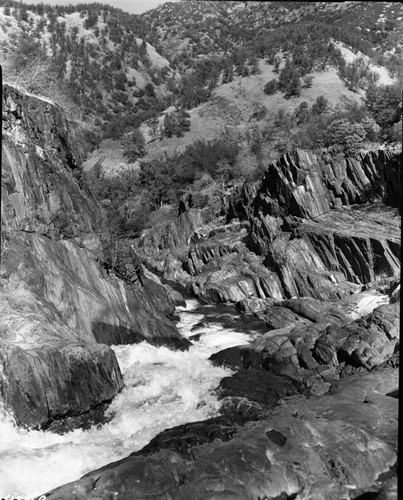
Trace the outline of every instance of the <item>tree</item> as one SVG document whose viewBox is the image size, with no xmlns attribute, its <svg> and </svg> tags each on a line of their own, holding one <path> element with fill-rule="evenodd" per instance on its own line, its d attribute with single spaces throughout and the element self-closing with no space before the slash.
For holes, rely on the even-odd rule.
<svg viewBox="0 0 403 500">
<path fill-rule="evenodd" d="M 124 71 L 118 71 L 114 77 L 115 81 L 115 89 L 123 92 L 126 90 L 125 84 L 127 83 L 127 79 L 126 75 Z"/>
<path fill-rule="evenodd" d="M 133 163 L 146 154 L 146 143 L 144 137 L 138 128 L 127 134 L 123 142 L 124 150 L 124 156 L 128 161 L 129 163 Z"/>
<path fill-rule="evenodd" d="M 145 93 L 148 97 L 155 98 L 156 96 L 154 87 L 152 83 L 147 83 L 144 88 Z"/>
<path fill-rule="evenodd" d="M 175 181 L 174 174 L 171 162 L 166 158 L 164 159 L 156 159 L 146 163 L 146 162 L 141 163 L 139 175 L 139 186 L 145 189 L 148 200 L 152 209 L 159 208 L 163 203 L 167 203 L 173 201 L 175 189 Z"/>
<path fill-rule="evenodd" d="M 260 158 L 262 154 L 262 145 L 263 143 L 262 139 L 262 135 L 259 129 L 255 127 L 252 131 L 251 141 L 250 145 L 250 149 L 251 153 Z"/>
<path fill-rule="evenodd" d="M 179 137 L 184 136 L 183 132 L 191 130 L 190 129 L 191 123 L 190 119 L 190 115 L 188 111 L 186 109 L 182 108 L 177 112 L 176 117 L 176 129 L 175 134 Z"/>
<path fill-rule="evenodd" d="M 166 137 L 170 138 L 174 135 L 175 131 L 175 118 L 173 113 L 168 113 L 164 115 L 163 126 L 163 135 Z"/>
<path fill-rule="evenodd" d="M 278 83 L 277 79 L 272 79 L 265 85 L 263 90 L 265 94 L 270 95 L 276 93 L 279 87 L 279 83 Z"/>
<path fill-rule="evenodd" d="M 372 117 L 364 117 L 361 123 L 365 131 L 366 135 L 366 140 L 373 142 L 377 141 L 379 135 L 380 127 L 375 121 Z M 401 136 L 400 139 L 401 141 Z"/>
<path fill-rule="evenodd" d="M 299 96 L 301 92 L 301 81 L 298 70 L 293 64 L 290 60 L 287 60 L 285 67 L 280 71 L 279 78 L 279 89 L 286 92 L 286 97 Z"/>
<path fill-rule="evenodd" d="M 281 61 L 281 60 L 277 55 L 275 58 L 274 56 L 273 67 L 274 65 L 273 70 L 275 73 L 279 73 L 280 70 L 279 69 Z"/>
<path fill-rule="evenodd" d="M 401 91 L 399 85 L 392 85 L 390 86 L 371 86 L 367 89 L 365 97 L 365 103 L 376 122 L 380 127 L 380 133 L 384 141 L 390 141 L 393 134 L 392 135 L 393 126 L 400 121 L 402 112 Z"/>
<path fill-rule="evenodd" d="M 225 83 L 229 83 L 233 81 L 233 64 L 231 60 L 230 62 L 228 62 L 224 69 L 223 74 L 222 81 L 223 85 Z"/>
<path fill-rule="evenodd" d="M 330 102 L 323 95 L 319 95 L 312 107 L 311 110 L 313 114 L 320 115 L 326 113 L 330 106 Z"/>
<path fill-rule="evenodd" d="M 286 96 L 289 97 L 295 96 L 296 97 L 300 96 L 301 92 L 301 81 L 300 77 L 296 74 L 295 73 L 292 77 L 290 82 L 286 90 Z"/>
<path fill-rule="evenodd" d="M 356 154 L 362 146 L 366 135 L 366 131 L 362 123 L 352 123 L 346 119 L 332 121 L 326 130 L 326 135 L 327 145 L 337 145 L 342 146 L 343 150 L 348 154 Z"/>
<path fill-rule="evenodd" d="M 296 121 L 297 119 L 297 124 L 300 125 L 307 122 L 310 116 L 309 108 L 309 104 L 307 101 L 303 101 L 295 111 Z"/>
<path fill-rule="evenodd" d="M 96 10 L 88 10 L 88 16 L 84 23 L 84 27 L 87 29 L 90 29 L 96 26 L 98 22 L 98 15 Z"/>
<path fill-rule="evenodd" d="M 303 78 L 303 83 L 302 87 L 305 88 L 311 88 L 312 86 L 314 77 L 310 75 L 305 75 Z"/>
<path fill-rule="evenodd" d="M 291 117 L 289 113 L 288 114 L 284 108 L 280 108 L 277 112 L 274 117 L 274 124 L 276 128 L 282 131 L 288 132 L 292 127 Z"/>
</svg>

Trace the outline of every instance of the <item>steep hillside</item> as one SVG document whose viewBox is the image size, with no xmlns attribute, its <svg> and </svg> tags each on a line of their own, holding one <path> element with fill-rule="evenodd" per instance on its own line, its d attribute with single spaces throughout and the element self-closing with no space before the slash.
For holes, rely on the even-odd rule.
<svg viewBox="0 0 403 500">
<path fill-rule="evenodd" d="M 322 37 L 332 36 L 356 50 L 360 50 L 371 57 L 375 54 L 391 69 L 401 65 L 402 37 L 402 7 L 396 2 L 228 2 L 215 2 L 192 0 L 185 0 L 179 3 L 167 3 L 143 15 L 154 29 L 161 45 L 178 63 L 189 64 L 188 56 L 209 55 L 216 50 L 226 53 L 241 45 L 257 48 L 256 56 L 264 48 L 266 40 L 277 43 L 284 28 L 290 37 L 289 42 L 298 37 L 298 31 L 305 30 L 309 39 L 309 28 L 315 37 L 320 33 Z M 276 51 L 279 46 L 272 46 Z"/>
<path fill-rule="evenodd" d="M 271 80 L 279 76 L 273 71 L 273 67 L 261 58 L 258 62 L 259 70 L 258 74 L 245 77 L 235 75 L 232 82 L 224 83 L 215 89 L 208 101 L 190 110 L 190 130 L 183 133 L 183 137 L 173 137 L 169 138 L 163 135 L 156 141 L 152 136 L 152 132 L 149 126 L 144 123 L 141 127 L 143 134 L 148 140 L 147 154 L 144 158 L 145 161 L 155 158 L 164 153 L 171 155 L 176 151 L 181 151 L 198 139 L 212 140 L 228 128 L 238 131 L 245 141 L 245 136 L 258 128 L 261 132 L 274 121 L 274 116 L 281 110 L 292 115 L 303 102 L 307 102 L 309 106 L 313 105 L 319 96 L 323 96 L 333 108 L 340 103 L 340 96 L 345 96 L 355 102 L 359 103 L 364 94 L 363 90 L 353 92 L 347 88 L 334 67 L 329 67 L 323 72 L 311 72 L 312 84 L 309 88 L 302 88 L 300 95 L 286 100 L 281 92 L 277 92 L 273 95 L 264 94 L 264 86 Z M 159 126 L 163 128 L 164 116 L 175 108 L 169 108 L 159 119 Z"/>
<path fill-rule="evenodd" d="M 154 113 L 165 108 L 167 91 L 164 84 L 166 76 L 170 74 L 169 62 L 163 57 L 146 41 L 147 27 L 139 16 L 126 14 L 122 10 L 97 4 L 64 7 L 39 4 L 31 5 L 3 1 L 0 18 L 1 55 L 5 80 L 40 94 L 49 96 L 71 108 L 71 114 L 84 121 L 92 123 L 97 135 L 120 137 L 127 127 L 136 127 Z"/>
</svg>

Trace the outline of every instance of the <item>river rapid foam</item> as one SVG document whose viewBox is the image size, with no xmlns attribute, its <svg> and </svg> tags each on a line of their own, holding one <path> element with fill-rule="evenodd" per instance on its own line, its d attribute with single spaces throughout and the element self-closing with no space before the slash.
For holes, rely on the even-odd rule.
<svg viewBox="0 0 403 500">
<path fill-rule="evenodd" d="M 114 399 L 106 412 L 113 417 L 108 423 L 87 430 L 77 429 L 62 435 L 46 431 L 27 430 L 15 427 L 12 417 L 0 413 L 0 498 L 32 498 L 63 484 L 80 478 L 83 474 L 124 457 L 142 448 L 157 434 L 167 428 L 212 417 L 218 415 L 219 401 L 213 392 L 222 378 L 231 374 L 231 370 L 213 366 L 207 359 L 211 354 L 227 347 L 248 343 L 251 339 L 250 335 L 213 323 L 203 324 L 203 316 L 196 300 L 189 300 L 186 307 L 176 308 L 181 320 L 177 325 L 183 336 L 196 339 L 188 351 L 174 351 L 164 347 L 155 347 L 143 342 L 135 345 L 113 346 L 123 374 L 125 387 Z"/>
</svg>

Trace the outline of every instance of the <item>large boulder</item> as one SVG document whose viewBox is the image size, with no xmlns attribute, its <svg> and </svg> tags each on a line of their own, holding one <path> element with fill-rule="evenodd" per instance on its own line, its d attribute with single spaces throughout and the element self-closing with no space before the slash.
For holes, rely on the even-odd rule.
<svg viewBox="0 0 403 500">
<path fill-rule="evenodd" d="M 42 338 L 38 345 L 27 346 L 18 342 L 0 342 L 0 395 L 5 408 L 12 411 L 17 424 L 32 427 L 39 427 L 66 415 L 78 415 L 86 412 L 103 402 L 110 401 L 123 387 L 122 376 L 114 352 L 106 346 L 98 344 L 88 345 L 52 339 Z"/>
<path fill-rule="evenodd" d="M 355 498 L 364 493 L 373 494 L 380 490 L 393 492 L 395 487 L 396 439 L 398 409 L 397 400 L 386 395 L 398 385 L 398 371 L 390 369 L 383 372 L 369 373 L 356 384 L 340 383 L 331 394 L 309 399 L 294 396 L 283 398 L 275 408 L 266 410 L 266 414 L 243 425 L 239 417 L 237 423 L 227 417 L 192 423 L 162 432 L 148 446 L 126 458 L 89 473 L 79 480 L 46 493 L 46 499 L 106 499 L 117 493 L 121 499 L 161 498 L 184 499 L 229 498 L 233 499 L 282 498 L 310 495 L 319 499 Z M 382 476 L 391 480 L 382 486 Z"/>
</svg>

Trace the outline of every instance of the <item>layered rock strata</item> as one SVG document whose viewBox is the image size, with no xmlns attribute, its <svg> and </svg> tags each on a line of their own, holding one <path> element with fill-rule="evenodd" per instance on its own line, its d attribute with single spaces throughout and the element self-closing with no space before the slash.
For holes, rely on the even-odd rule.
<svg viewBox="0 0 403 500">
<path fill-rule="evenodd" d="M 114 352 L 107 345 L 138 342 L 144 340 L 158 345 L 163 344 L 184 349 L 189 343 L 180 336 L 175 326 L 167 317 L 173 313 L 175 305 L 165 288 L 146 276 L 142 283 L 129 284 L 106 272 L 97 262 L 103 254 L 100 239 L 102 220 L 99 210 L 80 179 L 80 164 L 82 157 L 78 129 L 67 121 L 61 108 L 46 100 L 31 96 L 5 84 L 3 91 L 3 119 L 2 222 L 0 293 L 0 399 L 6 411 L 12 412 L 18 425 L 41 426 L 63 416 L 80 414 L 105 401 L 109 401 L 122 388 L 123 382 Z"/>
<path fill-rule="evenodd" d="M 178 281 L 202 299 L 212 302 L 237 302 L 243 299 L 282 299 L 307 296 L 324 300 L 333 300 L 345 297 L 360 290 L 362 286 L 391 277 L 398 278 L 400 271 L 400 218 L 399 213 L 400 155 L 386 150 L 359 155 L 353 158 L 342 155 L 323 154 L 319 156 L 298 150 L 268 165 L 266 173 L 261 181 L 235 189 L 222 208 L 226 215 L 204 225 L 199 212 L 194 209 L 183 212 L 177 222 L 171 222 L 168 230 L 163 227 L 147 230 L 138 243 L 139 252 L 148 263 L 164 273 L 167 278 Z M 177 246 L 174 236 L 185 220 L 192 220 L 192 226 L 188 224 L 185 238 Z M 153 251 L 144 243 L 153 240 Z M 169 248 L 171 252 L 163 252 L 160 248 Z"/>
</svg>

